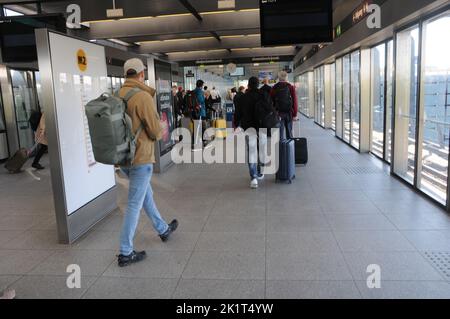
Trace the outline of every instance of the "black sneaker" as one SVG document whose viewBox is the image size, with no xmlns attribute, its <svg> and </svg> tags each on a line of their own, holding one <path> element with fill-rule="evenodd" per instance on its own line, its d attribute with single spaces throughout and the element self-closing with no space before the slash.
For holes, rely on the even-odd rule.
<svg viewBox="0 0 450 319">
<path fill-rule="evenodd" d="M 32 167 L 36 169 L 37 170 L 42 170 L 46 168 L 44 167 L 38 163 L 36 164 L 32 164 Z"/>
<path fill-rule="evenodd" d="M 165 234 L 159 235 L 162 241 L 165 242 L 169 239 L 170 235 L 177 229 L 178 225 L 178 221 L 175 219 L 167 226 L 169 226 L 168 230 L 164 233 Z"/>
<path fill-rule="evenodd" d="M 139 252 L 133 251 L 130 255 L 126 256 L 122 255 L 118 255 L 118 263 L 119 267 L 124 267 L 129 265 L 133 263 L 136 263 L 145 259 L 146 257 L 146 252 L 144 251 Z"/>
</svg>

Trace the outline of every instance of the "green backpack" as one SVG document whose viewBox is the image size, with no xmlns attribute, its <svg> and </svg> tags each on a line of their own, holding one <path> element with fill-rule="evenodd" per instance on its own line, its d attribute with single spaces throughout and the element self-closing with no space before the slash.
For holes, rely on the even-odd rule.
<svg viewBox="0 0 450 319">
<path fill-rule="evenodd" d="M 89 102 L 85 108 L 95 160 L 100 163 L 110 165 L 116 165 L 125 166 L 132 165 L 135 157 L 136 147 L 137 140 L 143 129 L 142 123 L 135 135 L 132 131 L 132 121 L 130 117 L 126 112 L 128 101 L 137 93 L 141 91 L 139 88 L 133 88 L 128 92 L 124 98 L 120 98 L 118 94 L 112 95 L 108 93 L 104 93 L 98 98 Z"/>
</svg>

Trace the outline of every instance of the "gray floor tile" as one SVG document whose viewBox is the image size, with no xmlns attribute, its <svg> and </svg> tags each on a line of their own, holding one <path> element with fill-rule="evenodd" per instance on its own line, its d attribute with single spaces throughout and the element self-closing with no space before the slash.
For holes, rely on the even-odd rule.
<svg viewBox="0 0 450 319">
<path fill-rule="evenodd" d="M 54 253 L 54 251 L 38 250 L 0 250 L 0 275 L 22 275 L 26 274 L 43 261 L 47 258 Z"/>
<path fill-rule="evenodd" d="M 66 270 L 69 265 L 75 264 L 80 266 L 81 274 L 83 276 L 100 276 L 116 259 L 116 251 L 98 250 L 86 250 L 84 251 L 74 250 L 68 251 L 58 251 L 54 254 L 45 260 L 32 270 L 29 274 L 34 275 L 63 276 L 67 276 L 68 274 Z"/>
<path fill-rule="evenodd" d="M 264 279 L 265 264 L 264 261 L 264 253 L 244 252 L 225 252 L 203 251 L 195 251 L 190 259 L 182 277 L 184 279 L 244 279 L 251 280 Z"/>
<path fill-rule="evenodd" d="M 267 221 L 267 226 L 268 232 L 291 232 L 314 231 L 329 231 L 330 228 L 324 215 L 320 214 L 310 215 L 294 215 L 269 215 Z"/>
<path fill-rule="evenodd" d="M 364 298 L 369 299 L 450 299 L 450 283 L 441 281 L 382 281 L 380 289 L 369 289 L 366 282 L 358 280 L 357 285 Z"/>
<path fill-rule="evenodd" d="M 21 278 L 23 276 L 5 275 L 0 275 L 0 294 L 5 290 L 12 284 Z"/>
<path fill-rule="evenodd" d="M 370 252 L 344 253 L 345 258 L 351 270 L 355 280 L 365 280 L 369 277 L 370 273 L 367 273 L 367 267 L 370 265 L 379 265 L 381 269 L 381 281 L 390 280 L 397 280 L 436 281 L 443 280 L 442 276 L 417 252 L 378 252 L 374 253 Z"/>
<path fill-rule="evenodd" d="M 323 210 L 324 214 L 379 214 L 382 212 L 369 200 L 362 200 L 358 201 L 320 201 L 320 205 Z"/>
<path fill-rule="evenodd" d="M 114 261 L 102 275 L 108 277 L 118 277 L 141 278 L 153 278 L 174 279 L 180 277 L 191 253 L 183 251 L 147 251 L 147 257 L 145 260 L 127 267 L 121 268 Z"/>
<path fill-rule="evenodd" d="M 400 230 L 450 230 L 450 217 L 443 213 L 439 215 L 435 214 L 428 214 L 422 211 L 422 212 L 414 214 L 392 214 L 386 215 L 389 220 Z"/>
<path fill-rule="evenodd" d="M 252 232 L 205 232 L 201 234 L 196 247 L 196 250 L 203 251 L 220 251 L 261 252 L 265 252 L 265 234 L 261 232 L 254 233 Z"/>
<path fill-rule="evenodd" d="M 267 283 L 267 298 L 270 299 L 360 299 L 361 296 L 354 282 L 352 281 L 283 281 L 269 280 Z"/>
<path fill-rule="evenodd" d="M 267 249 L 271 251 L 300 252 L 314 252 L 318 253 L 325 252 L 335 252 L 340 251 L 332 232 L 301 232 L 297 233 L 293 232 L 287 233 L 267 233 Z"/>
<path fill-rule="evenodd" d="M 22 278 L 9 287 L 16 290 L 16 298 L 21 299 L 79 299 L 92 284 L 95 281 L 96 277 L 82 277 L 81 282 L 81 288 L 67 288 L 67 276 L 31 276 L 27 275 Z"/>
<path fill-rule="evenodd" d="M 268 215 L 293 214 L 320 214 L 321 210 L 319 204 L 316 200 L 287 200 L 277 201 L 270 199 L 269 195 L 267 206 L 267 211 Z"/>
<path fill-rule="evenodd" d="M 401 198 L 397 198 L 396 200 L 386 201 L 388 200 L 379 200 L 374 203 L 383 213 L 388 215 L 393 214 L 404 214 L 411 215 L 419 214 L 422 212 L 433 213 L 439 215 L 441 215 L 443 212 L 442 208 L 440 208 L 432 204 L 427 200 L 422 198 L 417 195 L 416 199 L 412 201 L 405 200 Z"/>
<path fill-rule="evenodd" d="M 345 252 L 361 252 L 406 251 L 415 251 L 415 249 L 399 231 L 349 231 L 345 232 L 335 232 L 335 235 L 341 249 Z"/>
<path fill-rule="evenodd" d="M 49 215 L 34 215 L 9 215 L 3 216 L 0 220 L 0 230 L 12 231 L 17 230 L 27 230 L 43 220 L 47 220 Z"/>
<path fill-rule="evenodd" d="M 169 299 L 173 293 L 177 284 L 178 280 L 176 279 L 139 278 L 128 278 L 106 277 L 100 277 L 83 296 L 84 299 Z"/>
<path fill-rule="evenodd" d="M 176 214 L 175 213 L 172 217 L 177 219 L 179 223 L 178 230 L 176 231 L 185 232 L 201 232 L 206 224 L 207 221 L 209 216 L 207 215 L 201 215 L 203 216 L 198 215 Z M 151 230 L 150 225 L 147 226 L 145 230 L 147 232 Z"/>
<path fill-rule="evenodd" d="M 267 280 L 305 280 L 309 281 L 318 280 L 352 280 L 352 277 L 343 257 L 340 253 L 319 253 L 309 252 L 305 253 L 291 252 L 284 252 L 268 251 L 267 256 Z"/>
<path fill-rule="evenodd" d="M 136 235 L 134 243 L 137 249 L 149 250 L 172 251 L 192 251 L 197 243 L 200 233 L 198 232 L 185 232 L 179 229 L 171 235 L 169 240 L 166 242 L 162 242 L 160 238 L 154 230 L 149 230 L 148 229 Z"/>
<path fill-rule="evenodd" d="M 120 232 L 112 232 L 96 230 L 92 230 L 86 234 L 71 246 L 73 249 L 92 250 L 114 250 L 118 251 L 119 248 Z"/>
<path fill-rule="evenodd" d="M 224 215 L 211 215 L 208 220 L 203 231 L 208 232 L 265 232 L 265 217 L 252 215 L 246 216 Z"/>
<path fill-rule="evenodd" d="M 332 229 L 336 231 L 361 230 L 395 230 L 394 226 L 387 218 L 382 215 L 374 214 L 367 215 L 347 214 L 337 214 L 332 215 L 325 215 Z"/>
<path fill-rule="evenodd" d="M 2 230 L 4 231 L 0 231 L 0 248 L 8 248 L 8 242 L 12 241 L 13 239 L 19 237 L 22 233 L 23 235 L 24 231 L 8 231 Z"/>
<path fill-rule="evenodd" d="M 36 249 L 45 250 L 53 250 L 64 249 L 62 250 L 70 249 L 70 245 L 63 245 L 58 243 L 57 232 L 55 231 L 43 230 L 38 231 L 27 231 L 8 243 L 8 249 L 28 249 L 32 250 Z"/>
<path fill-rule="evenodd" d="M 265 284 L 263 280 L 215 280 L 193 279 L 182 279 L 179 284 L 173 296 L 176 299 L 264 299 Z"/>
<path fill-rule="evenodd" d="M 450 252 L 450 231 L 402 231 L 403 235 L 420 251 L 437 251 Z"/>
<path fill-rule="evenodd" d="M 237 198 L 232 201 L 230 200 L 218 200 L 215 205 L 211 213 L 213 215 L 236 215 L 240 216 L 247 215 L 266 215 L 266 203 L 265 201 L 249 199 L 243 199 Z"/>
</svg>

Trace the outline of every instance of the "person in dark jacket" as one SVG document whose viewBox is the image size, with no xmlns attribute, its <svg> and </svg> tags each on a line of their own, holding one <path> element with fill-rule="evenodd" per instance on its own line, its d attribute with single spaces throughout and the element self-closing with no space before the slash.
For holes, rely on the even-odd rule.
<svg viewBox="0 0 450 319">
<path fill-rule="evenodd" d="M 263 92 L 265 92 L 270 95 L 272 88 L 269 84 L 269 78 L 264 78 L 263 81 L 263 86 L 259 89 Z"/>
<path fill-rule="evenodd" d="M 280 138 L 284 138 L 291 139 L 293 138 L 292 127 L 293 129 L 293 121 L 297 120 L 298 110 L 298 103 L 296 94 L 295 87 L 288 82 L 287 81 L 287 77 L 288 75 L 286 71 L 280 71 L 278 75 L 280 81 L 271 89 L 271 95 L 273 99 L 275 109 L 277 110 L 281 120 L 281 127 Z M 282 104 L 291 104 L 285 109 L 281 109 Z M 284 91 L 288 91 L 287 97 L 283 93 Z"/>
<path fill-rule="evenodd" d="M 239 108 L 240 110 L 241 108 L 240 104 L 243 99 L 245 92 L 245 87 L 241 86 L 236 94 L 233 99 L 233 103 L 235 108 L 235 110 Z M 234 120 L 234 127 L 237 128 L 238 126 L 237 122 L 236 121 L 236 117 Z"/>
<path fill-rule="evenodd" d="M 264 176 L 261 172 L 260 155 L 264 156 L 264 149 L 267 143 L 267 135 L 262 132 L 259 132 L 259 126 L 256 106 L 259 100 L 264 97 L 258 88 L 259 84 L 259 80 L 255 77 L 251 77 L 249 80 L 248 89 L 239 101 L 236 107 L 236 127 L 247 131 L 247 139 L 248 155 L 249 171 L 251 179 L 250 187 L 253 189 L 257 189 L 259 185 L 258 180 L 264 179 Z M 255 129 L 251 133 L 249 129 Z M 257 146 L 263 147 L 260 150 Z"/>
</svg>

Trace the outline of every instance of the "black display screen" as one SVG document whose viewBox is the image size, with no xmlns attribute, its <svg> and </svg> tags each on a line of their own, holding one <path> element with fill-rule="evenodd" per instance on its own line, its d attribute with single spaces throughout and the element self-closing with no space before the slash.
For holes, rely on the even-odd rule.
<svg viewBox="0 0 450 319">
<path fill-rule="evenodd" d="M 287 45 L 332 42 L 333 38 L 332 0 L 260 0 L 260 18 L 261 38 L 262 46 Z"/>
<path fill-rule="evenodd" d="M 1 53 L 3 62 L 30 62 L 37 61 L 37 55 L 35 35 L 35 29 L 46 28 L 66 33 L 66 20 L 62 14 L 49 14 L 47 15 L 17 16 L 11 17 L 4 17 L 0 18 L 0 41 Z"/>
</svg>

